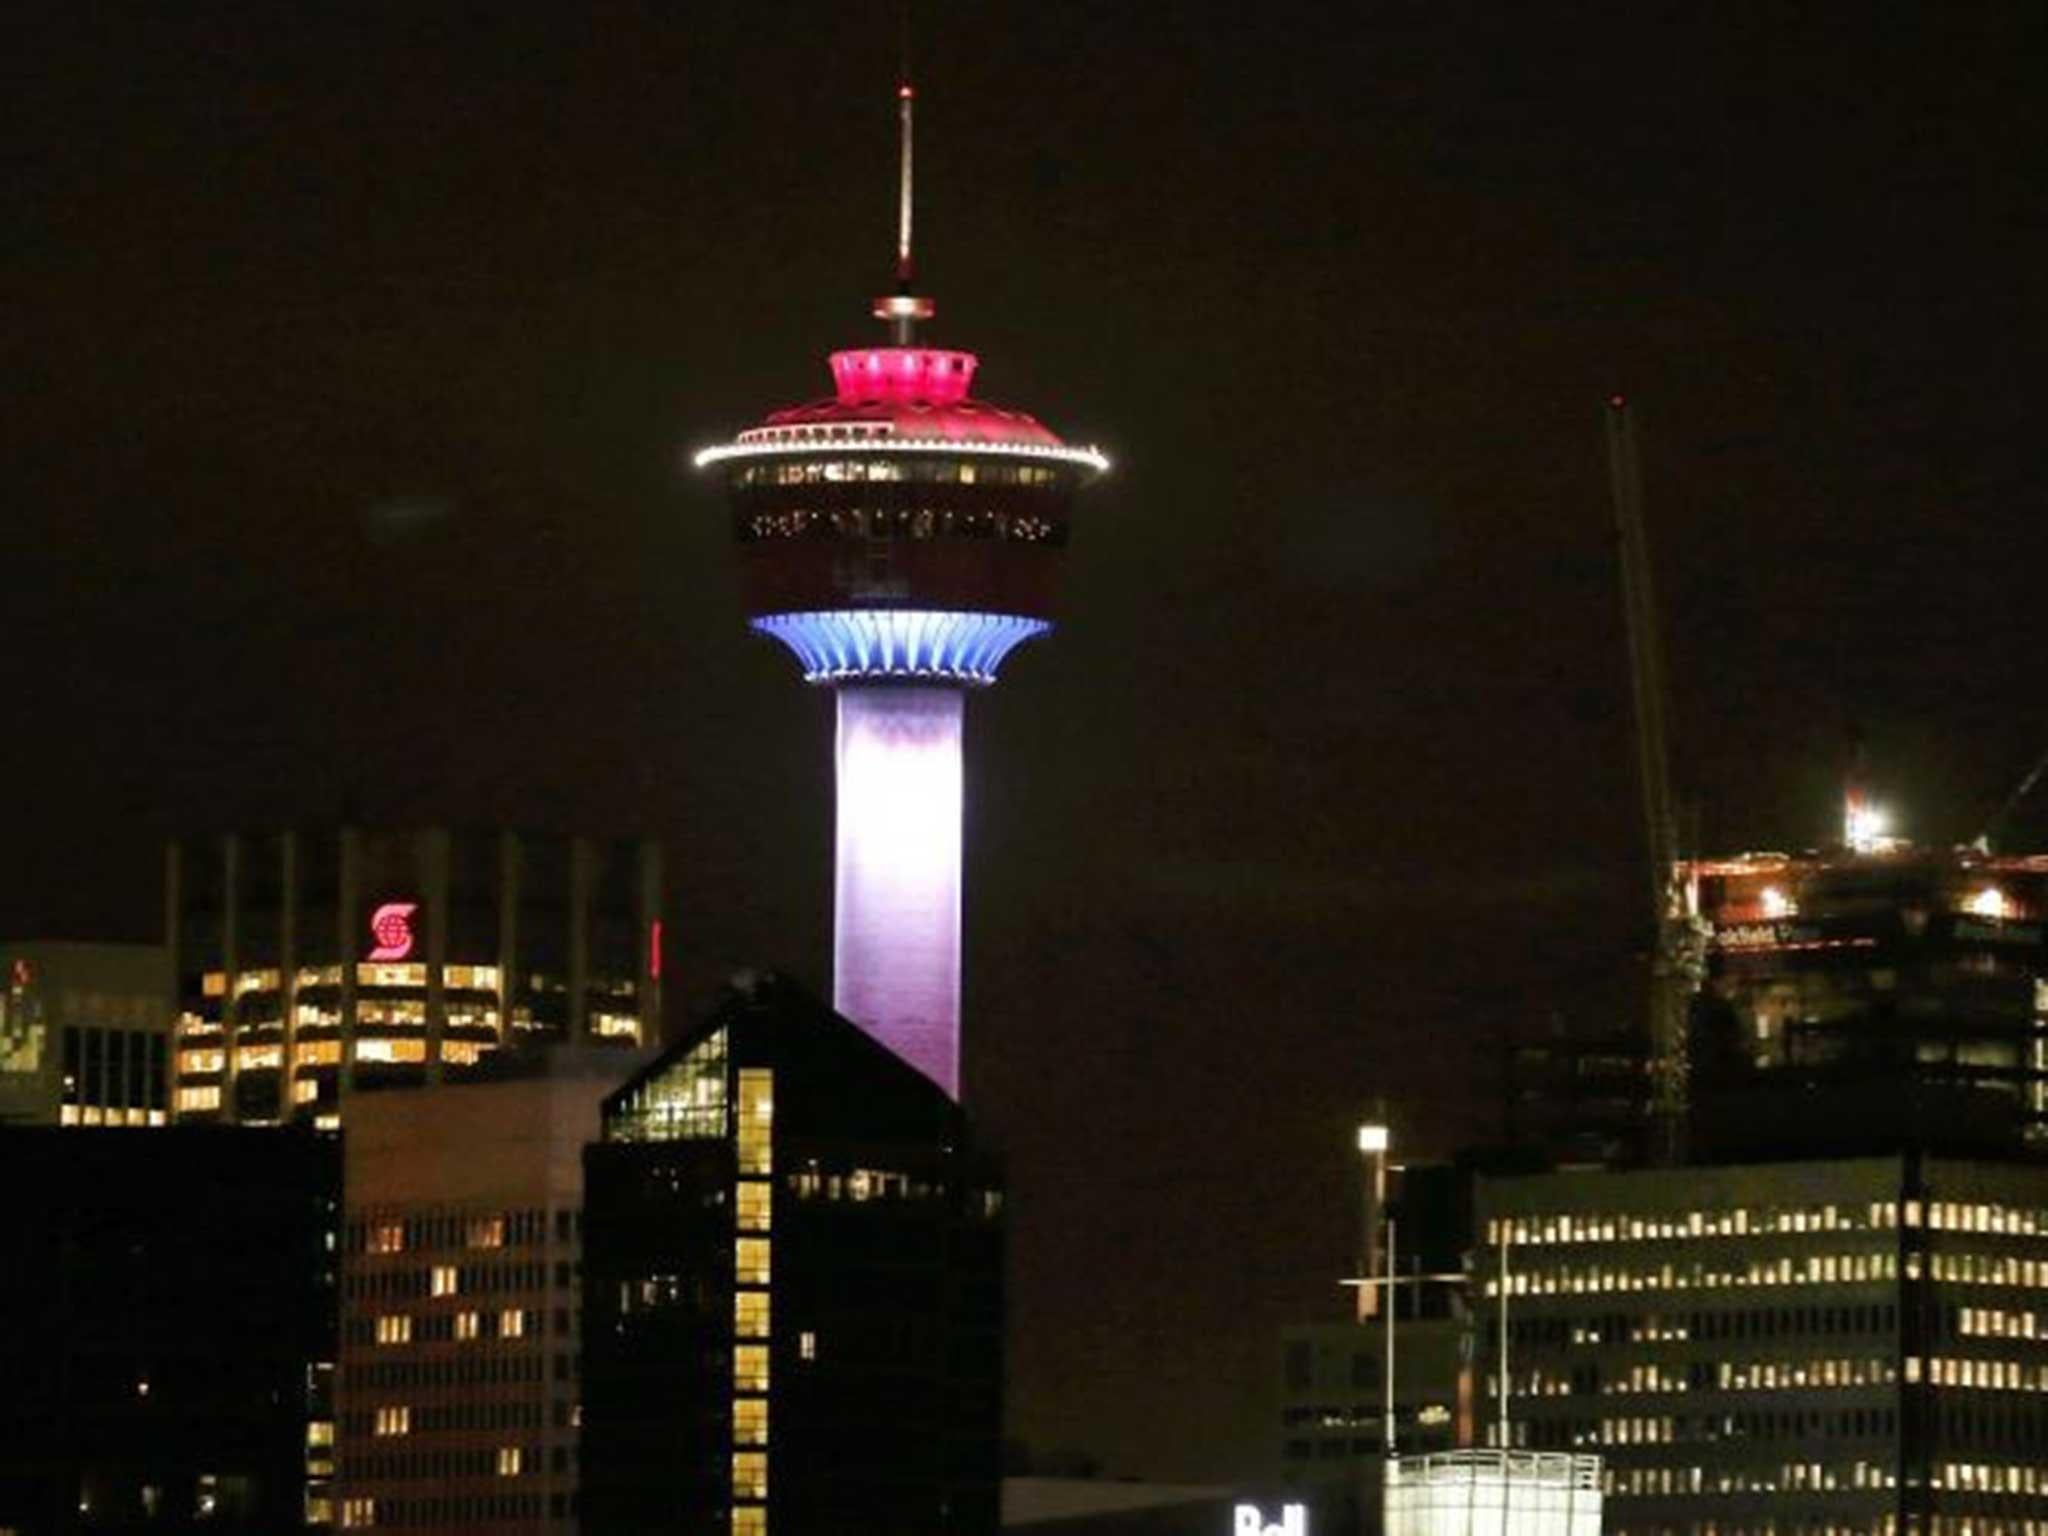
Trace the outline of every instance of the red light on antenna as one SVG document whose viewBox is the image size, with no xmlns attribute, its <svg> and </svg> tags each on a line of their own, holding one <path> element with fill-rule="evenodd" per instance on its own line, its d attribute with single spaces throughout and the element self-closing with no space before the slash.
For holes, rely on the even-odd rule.
<svg viewBox="0 0 2048 1536">
<path fill-rule="evenodd" d="M 1609 402 L 1610 408 L 1619 409 L 1625 408 L 1626 404 L 1625 396 L 1618 394 L 1610 395 Z"/>
<path fill-rule="evenodd" d="M 910 84 L 906 83 L 899 86 L 899 98 L 905 100 L 913 99 L 914 95 L 913 87 Z"/>
<path fill-rule="evenodd" d="M 650 923 L 648 966 L 650 979 L 660 980 L 662 973 L 663 923 L 659 918 Z"/>
</svg>

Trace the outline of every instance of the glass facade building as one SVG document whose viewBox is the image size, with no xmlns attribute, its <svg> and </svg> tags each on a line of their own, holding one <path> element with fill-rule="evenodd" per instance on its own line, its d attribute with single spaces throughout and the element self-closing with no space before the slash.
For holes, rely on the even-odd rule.
<svg viewBox="0 0 2048 1536">
<path fill-rule="evenodd" d="M 973 1149 L 965 1117 L 946 1093 L 849 1022 L 775 977 L 750 977 L 696 1030 L 605 1102 L 602 1140 L 586 1154 L 583 1530 L 591 1535 L 685 1529 L 746 1536 L 823 1531 L 912 1536 L 996 1529 L 1002 1392 L 1002 1195 L 991 1164 Z"/>
</svg>

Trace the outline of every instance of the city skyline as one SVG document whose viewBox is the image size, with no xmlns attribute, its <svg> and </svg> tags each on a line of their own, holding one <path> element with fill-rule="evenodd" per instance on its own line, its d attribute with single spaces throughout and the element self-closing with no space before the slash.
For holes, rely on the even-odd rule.
<svg viewBox="0 0 2048 1536">
<path fill-rule="evenodd" d="M 1627 687 L 1600 451 L 1600 403 L 1619 388 L 1638 405 L 1651 538 L 1668 636 L 1681 792 L 1706 798 L 1699 847 L 1802 847 L 1826 838 L 1853 727 L 1908 834 L 1936 844 L 1971 837 L 2048 743 L 2029 711 L 2030 502 L 2042 468 L 2025 395 L 2041 364 L 2031 162 L 2042 124 L 2020 64 L 2041 22 L 2018 7 L 1872 24 L 1632 16 L 1566 36 L 1535 16 L 1343 17 L 1287 5 L 1204 29 L 1082 7 L 993 7 L 919 28 L 926 269 L 949 302 L 934 342 L 970 341 L 1003 360 L 1004 393 L 1102 429 L 1120 470 L 1094 495 L 1059 636 L 1013 665 L 968 757 L 967 1089 L 1040 1207 L 1017 1220 L 1017 1429 L 1139 1471 L 1192 1465 L 1157 1408 L 1251 1368 L 1225 1326 L 1331 1305 L 1342 1127 L 1370 1093 L 1431 1108 L 1404 1138 L 1452 1145 L 1495 1120 L 1479 1060 L 1519 1011 L 1626 994 L 1637 882 Z M 482 34 L 428 21 L 307 19 L 215 6 L 102 32 L 55 6 L 27 21 L 26 234 L 5 257 L 21 293 L 12 583 L 11 881 L 0 931 L 148 936 L 164 833 L 450 813 L 656 833 L 670 848 L 676 1007 L 691 1015 L 737 962 L 829 975 L 830 753 L 781 656 L 743 635 L 715 497 L 673 462 L 685 434 L 803 389 L 887 236 L 891 127 L 873 101 L 895 68 L 894 15 L 831 14 L 782 30 L 737 7 L 679 21 L 506 14 Z M 1042 1107 L 1118 1118 L 1116 1166 Z M 2037 798 L 2010 831 L 2041 847 L 2048 807 Z M 1132 1224 L 1164 1219 L 1155 1251 L 1120 1252 Z M 1118 1283 L 1102 1294 L 1084 1261 L 1113 1252 Z"/>
</svg>

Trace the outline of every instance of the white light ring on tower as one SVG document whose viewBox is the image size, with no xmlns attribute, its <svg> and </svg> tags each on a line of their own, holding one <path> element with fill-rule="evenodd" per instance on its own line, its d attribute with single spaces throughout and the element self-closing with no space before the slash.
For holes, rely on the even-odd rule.
<svg viewBox="0 0 2048 1536">
<path fill-rule="evenodd" d="M 751 620 L 751 627 L 787 646 L 802 664 L 807 682 L 826 684 L 856 679 L 918 679 L 978 685 L 992 684 L 1003 661 L 1019 645 L 1052 629 L 1048 620 L 992 613 L 899 609 L 815 611 L 765 615 Z"/>
<path fill-rule="evenodd" d="M 1016 458 L 1063 463 L 1102 474 L 1111 467 L 1107 455 L 1092 447 L 945 438 L 920 439 L 889 436 L 837 439 L 814 436 L 773 441 L 756 441 L 751 431 L 733 443 L 706 448 L 694 454 L 693 463 L 698 468 L 732 460 L 864 453 L 937 455 L 951 457 Z M 760 432 L 795 432 L 803 429 L 755 429 Z"/>
</svg>

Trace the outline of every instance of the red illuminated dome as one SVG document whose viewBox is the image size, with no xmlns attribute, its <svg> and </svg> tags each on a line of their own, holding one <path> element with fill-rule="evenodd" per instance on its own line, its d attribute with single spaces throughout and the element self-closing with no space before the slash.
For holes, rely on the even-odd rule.
<svg viewBox="0 0 2048 1536">
<path fill-rule="evenodd" d="M 830 356 L 836 395 L 771 413 L 760 428 L 740 434 L 740 442 L 771 440 L 780 435 L 763 429 L 846 425 L 882 429 L 893 438 L 1061 446 L 1061 439 L 1031 415 L 968 396 L 978 359 L 970 352 L 915 347 L 884 347 L 838 351 Z"/>
</svg>

